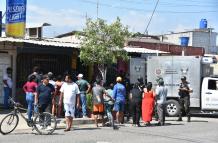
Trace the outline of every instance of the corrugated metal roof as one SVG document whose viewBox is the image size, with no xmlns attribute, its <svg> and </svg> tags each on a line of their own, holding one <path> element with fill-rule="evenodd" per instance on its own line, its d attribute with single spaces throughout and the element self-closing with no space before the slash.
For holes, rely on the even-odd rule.
<svg viewBox="0 0 218 143">
<path fill-rule="evenodd" d="M 131 42 L 131 41 L 136 42 L 152 43 L 162 44 L 166 44 L 175 45 L 175 44 L 167 42 L 165 42 L 155 39 L 147 37 L 137 37 L 135 38 L 129 38 L 128 41 Z"/>
<path fill-rule="evenodd" d="M 124 47 L 124 51 L 125 50 L 130 53 L 145 53 L 149 54 L 160 53 L 169 53 L 167 52 L 157 50 L 153 50 L 144 48 L 130 47 Z"/>
<path fill-rule="evenodd" d="M 80 44 L 78 43 L 78 39 L 75 39 L 70 42 L 65 42 L 58 38 L 50 39 L 39 40 L 35 39 L 22 39 L 16 38 L 4 37 L 0 37 L 0 42 L 13 42 L 24 43 L 28 43 L 37 45 L 52 46 L 61 47 L 65 47 L 80 48 Z M 135 53 L 150 53 L 148 54 L 155 53 L 169 53 L 167 52 L 157 50 L 153 50 L 144 48 L 135 47 L 127 46 L 128 47 L 124 47 L 124 50 L 128 51 L 126 52 Z"/>
<path fill-rule="evenodd" d="M 51 26 L 51 24 L 47 23 L 27 23 L 26 26 L 26 28 L 35 28 L 47 26 Z"/>
<path fill-rule="evenodd" d="M 6 41 L 10 42 L 14 42 L 23 43 L 21 42 L 27 43 L 39 45 L 50 46 L 65 47 L 79 48 L 80 45 L 78 43 L 70 42 L 57 41 L 50 39 L 37 40 L 35 39 L 24 39 L 14 38 L 4 37 L 0 37 L 0 42 L 6 42 Z"/>
</svg>

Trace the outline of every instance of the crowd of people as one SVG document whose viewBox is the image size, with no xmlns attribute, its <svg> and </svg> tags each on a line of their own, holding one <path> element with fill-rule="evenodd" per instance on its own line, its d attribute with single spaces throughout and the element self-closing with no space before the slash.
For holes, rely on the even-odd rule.
<svg viewBox="0 0 218 143">
<path fill-rule="evenodd" d="M 114 102 L 113 110 L 115 114 L 116 121 L 119 125 L 124 123 L 124 112 L 128 110 L 132 117 L 133 122 L 132 123 L 133 126 L 141 126 L 140 119 L 143 121 L 145 126 L 150 126 L 154 113 L 157 113 L 158 126 L 163 126 L 165 123 L 165 110 L 167 94 L 167 88 L 164 84 L 164 79 L 158 79 L 158 85 L 154 91 L 151 81 L 145 85 L 142 78 L 139 78 L 138 81 L 131 88 L 126 86 L 127 84 L 123 82 L 122 77 L 118 76 L 116 79 L 116 84 L 111 83 L 107 89 L 104 86 L 103 81 L 99 78 L 96 79 L 94 84 L 92 85 L 84 79 L 81 73 L 77 75 L 77 81 L 69 74 L 65 74 L 63 78 L 60 74 L 55 79 L 51 71 L 43 76 L 39 74 L 39 69 L 36 67 L 28 77 L 28 81 L 24 84 L 23 89 L 26 94 L 26 99 L 28 110 L 27 111 L 29 122 L 32 122 L 32 111 L 39 112 L 51 112 L 54 116 L 59 117 L 65 116 L 66 124 L 66 129 L 63 131 L 70 131 L 73 123 L 73 118 L 77 117 L 88 118 L 87 113 L 87 94 L 90 93 L 93 106 L 92 113 L 94 117 L 97 128 L 100 116 L 101 121 L 103 127 L 104 123 L 103 117 L 105 113 L 104 100 L 109 99 Z M 189 97 L 190 90 L 185 76 L 181 78 L 182 81 L 179 90 L 181 108 L 185 110 L 188 116 L 190 101 Z M 5 95 L 9 97 L 9 92 L 11 91 L 12 81 L 9 80 L 12 69 L 7 68 L 7 74 L 3 79 Z M 182 111 L 179 115 L 178 121 L 182 121 Z M 8 106 L 7 102 L 5 101 L 5 106 Z M 128 101 L 129 107 L 126 106 Z M 34 108 L 40 106 L 40 108 Z"/>
</svg>

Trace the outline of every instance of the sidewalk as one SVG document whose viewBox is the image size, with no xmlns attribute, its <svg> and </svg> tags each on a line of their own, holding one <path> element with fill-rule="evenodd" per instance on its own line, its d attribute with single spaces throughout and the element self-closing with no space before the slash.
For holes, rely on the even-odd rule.
<svg viewBox="0 0 218 143">
<path fill-rule="evenodd" d="M 78 125 L 83 125 L 94 124 L 94 119 L 90 118 L 74 118 L 73 121 L 73 125 L 77 126 Z M 30 127 L 28 127 L 26 122 L 19 114 L 19 121 L 18 125 L 16 129 L 30 129 Z M 64 128 L 66 127 L 65 120 L 64 118 L 58 118 L 56 119 L 57 121 L 57 128 Z M 1 109 L 0 110 L 0 123 L 2 119 L 9 113 L 11 112 L 9 110 L 5 111 Z M 22 113 L 22 114 L 26 116 L 25 113 Z"/>
</svg>

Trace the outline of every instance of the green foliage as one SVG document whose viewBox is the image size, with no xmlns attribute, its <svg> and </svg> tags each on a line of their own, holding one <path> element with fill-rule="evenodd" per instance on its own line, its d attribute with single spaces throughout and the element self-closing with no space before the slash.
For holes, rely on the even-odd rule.
<svg viewBox="0 0 218 143">
<path fill-rule="evenodd" d="M 116 59 L 119 58 L 126 60 L 128 59 L 128 55 L 126 51 L 123 50 L 124 45 L 127 39 L 130 35 L 129 31 L 128 33 L 128 28 L 123 26 L 121 23 L 119 18 L 117 18 L 117 20 L 111 24 L 107 24 L 106 21 L 102 20 L 103 19 L 98 19 L 94 21 L 90 19 L 87 20 L 86 27 L 83 31 L 83 38 L 81 38 L 82 42 L 81 44 L 80 59 L 87 65 L 91 63 L 101 65 L 106 65 L 114 63 L 118 60 Z"/>
<path fill-rule="evenodd" d="M 92 95 L 93 94 L 89 93 L 86 95 L 87 103 L 87 107 L 91 112 L 93 109 L 93 104 L 92 99 Z"/>
</svg>

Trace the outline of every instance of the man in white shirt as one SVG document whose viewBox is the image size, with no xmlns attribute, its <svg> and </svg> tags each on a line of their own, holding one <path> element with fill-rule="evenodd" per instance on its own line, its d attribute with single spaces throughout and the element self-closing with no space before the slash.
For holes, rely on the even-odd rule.
<svg viewBox="0 0 218 143">
<path fill-rule="evenodd" d="M 72 76 L 68 75 L 65 78 L 65 82 L 62 86 L 60 90 L 61 93 L 59 102 L 60 105 L 63 100 L 65 110 L 65 114 L 66 124 L 67 126 L 65 130 L 63 131 L 70 131 L 72 124 L 75 112 L 75 104 L 77 103 L 77 109 L 79 106 L 79 97 L 80 91 L 78 85 L 72 81 Z M 77 99 L 77 102 L 76 101 Z"/>
<path fill-rule="evenodd" d="M 13 86 L 12 77 L 12 69 L 9 67 L 8 67 L 5 74 L 3 76 L 4 93 L 4 108 L 7 109 L 9 108 L 8 100 L 10 95 L 11 95 L 12 91 L 12 84 Z"/>
</svg>

